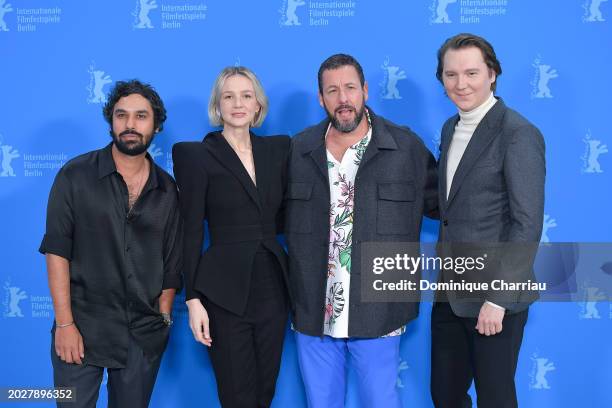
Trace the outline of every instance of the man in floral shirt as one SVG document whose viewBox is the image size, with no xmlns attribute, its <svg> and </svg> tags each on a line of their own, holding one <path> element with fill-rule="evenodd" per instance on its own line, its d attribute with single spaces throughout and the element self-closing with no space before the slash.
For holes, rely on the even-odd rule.
<svg viewBox="0 0 612 408">
<path fill-rule="evenodd" d="M 287 199 L 286 233 L 290 257 L 290 281 L 294 302 L 293 326 L 296 331 L 298 355 L 309 407 L 332 407 L 344 405 L 346 382 L 345 366 L 349 356 L 356 371 L 363 406 L 401 407 L 401 403 L 395 387 L 399 362 L 399 341 L 407 323 L 418 315 L 418 304 L 385 302 L 367 303 L 361 301 L 360 274 L 360 242 L 418 242 L 423 214 L 435 216 L 437 209 L 435 160 L 419 138 L 407 128 L 398 126 L 376 115 L 365 104 L 368 97 L 368 87 L 360 64 L 350 55 L 336 54 L 322 63 L 318 75 L 320 103 L 329 117 L 316 126 L 307 129 L 293 139 L 289 168 Z"/>
</svg>

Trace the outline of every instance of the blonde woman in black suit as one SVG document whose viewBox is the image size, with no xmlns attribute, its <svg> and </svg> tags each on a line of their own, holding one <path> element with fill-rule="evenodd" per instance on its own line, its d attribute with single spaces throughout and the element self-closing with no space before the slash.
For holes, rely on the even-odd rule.
<svg viewBox="0 0 612 408">
<path fill-rule="evenodd" d="M 180 192 L 181 211 L 185 222 L 184 251 L 184 274 L 190 326 L 196 340 L 208 347 L 217 382 L 220 401 L 223 407 L 268 407 L 271 403 L 279 370 L 289 302 L 286 290 L 287 255 L 275 237 L 280 229 L 282 205 L 286 181 L 286 163 L 290 141 L 288 136 L 259 137 L 249 130 L 261 125 L 266 115 L 268 102 L 261 85 L 254 73 L 245 67 L 226 67 L 217 78 L 210 98 L 208 112 L 211 124 L 222 126 L 222 130 L 209 133 L 202 142 L 181 142 L 173 147 L 174 172 Z M 205 220 L 209 223 L 210 247 L 202 254 Z"/>
</svg>

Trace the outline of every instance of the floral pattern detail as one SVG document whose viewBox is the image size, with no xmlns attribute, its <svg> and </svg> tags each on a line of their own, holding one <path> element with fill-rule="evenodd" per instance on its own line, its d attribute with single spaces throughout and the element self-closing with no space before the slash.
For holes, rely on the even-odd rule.
<svg viewBox="0 0 612 408">
<path fill-rule="evenodd" d="M 334 337 L 348 337 L 348 306 L 349 301 L 351 264 L 354 207 L 355 193 L 355 177 L 362 158 L 371 138 L 371 129 L 367 134 L 358 142 L 346 151 L 340 163 L 328 152 L 327 157 L 330 192 L 330 229 L 327 271 L 327 280 L 324 334 Z"/>
<path fill-rule="evenodd" d="M 369 137 L 365 137 L 359 142 L 355 145 L 350 147 L 352 148 L 351 149 L 355 150 L 355 157 L 354 162 L 358 167 L 363 158 L 363 154 L 364 154 L 369 143 Z"/>
<path fill-rule="evenodd" d="M 344 309 L 345 304 L 344 291 L 343 287 L 342 282 L 335 282 L 329 289 L 328 294 L 326 299 L 325 318 L 325 324 L 329 327 L 333 327 L 337 319 L 340 315 Z"/>
<path fill-rule="evenodd" d="M 387 337 L 391 337 L 401 335 L 405 333 L 406 331 L 406 326 L 404 325 L 399 328 L 385 335 L 381 336 L 382 338 Z"/>
<path fill-rule="evenodd" d="M 327 155 L 330 195 L 330 203 L 329 218 L 330 228 L 327 270 L 327 280 L 325 306 L 324 334 L 336 338 L 348 338 L 348 330 L 351 276 L 351 262 L 355 196 L 355 178 L 372 136 L 371 126 L 366 135 L 359 141 L 347 149 L 339 163 L 328 150 Z M 405 325 L 384 336 L 401 335 L 405 330 Z"/>
<path fill-rule="evenodd" d="M 338 208 L 345 208 L 345 210 L 349 210 L 351 219 L 350 221 L 352 222 L 352 211 L 354 203 L 354 184 L 350 181 L 345 179 L 347 178 L 346 174 L 339 174 L 339 178 L 340 194 L 345 200 L 338 202 Z"/>
</svg>

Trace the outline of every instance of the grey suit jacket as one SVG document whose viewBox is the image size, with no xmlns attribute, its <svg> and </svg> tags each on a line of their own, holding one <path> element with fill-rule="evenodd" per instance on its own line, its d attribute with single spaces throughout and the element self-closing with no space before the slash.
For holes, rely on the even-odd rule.
<svg viewBox="0 0 612 408">
<path fill-rule="evenodd" d="M 352 261 L 350 293 L 349 337 L 380 337 L 404 325 L 418 314 L 418 303 L 361 302 L 361 242 L 419 242 L 423 214 L 437 216 L 437 186 L 435 160 L 423 143 L 410 129 L 396 125 L 375 114 L 369 109 L 372 126 L 372 138 L 365 152 L 355 179 L 354 219 L 351 257 Z M 330 122 L 326 119 L 319 124 L 305 130 L 293 138 L 289 161 L 285 227 L 289 256 L 289 279 L 295 305 L 293 325 L 299 332 L 314 336 L 323 335 L 330 225 L 329 220 L 330 196 L 326 149 L 324 136 Z"/>
<path fill-rule="evenodd" d="M 484 243 L 488 248 L 497 247 L 499 251 L 494 259 L 490 259 L 490 267 L 488 272 L 500 279 L 533 280 L 533 260 L 541 237 L 544 205 L 545 161 L 545 147 L 543 138 L 539 130 L 519 114 L 506 106 L 499 98 L 497 102 L 486 114 L 476 129 L 462 157 L 454 176 L 448 198 L 446 181 L 448 150 L 460 115 L 452 116 L 443 126 L 440 150 L 439 169 L 439 186 L 440 220 L 439 242 L 444 244 L 446 250 L 453 247 L 452 243 Z M 463 317 L 477 317 L 484 299 L 505 307 L 509 313 L 523 310 L 538 297 L 537 292 L 528 291 L 504 292 L 492 291 L 482 294 L 480 301 L 464 301 L 446 293 L 454 313 Z M 448 280 L 448 272 L 441 278 Z"/>
</svg>

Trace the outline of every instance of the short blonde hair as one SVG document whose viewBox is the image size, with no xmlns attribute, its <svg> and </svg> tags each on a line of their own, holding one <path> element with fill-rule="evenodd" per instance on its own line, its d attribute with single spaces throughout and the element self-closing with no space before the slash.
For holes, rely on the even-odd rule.
<svg viewBox="0 0 612 408">
<path fill-rule="evenodd" d="M 251 70 L 243 66 L 228 66 L 222 70 L 216 79 L 211 92 L 208 107 L 208 115 L 211 126 L 223 126 L 223 120 L 220 110 L 221 90 L 227 78 L 236 75 L 241 75 L 251 80 L 254 89 L 255 97 L 260 106 L 260 110 L 256 113 L 251 127 L 257 127 L 261 126 L 268 112 L 268 99 L 258 78 Z"/>
</svg>

